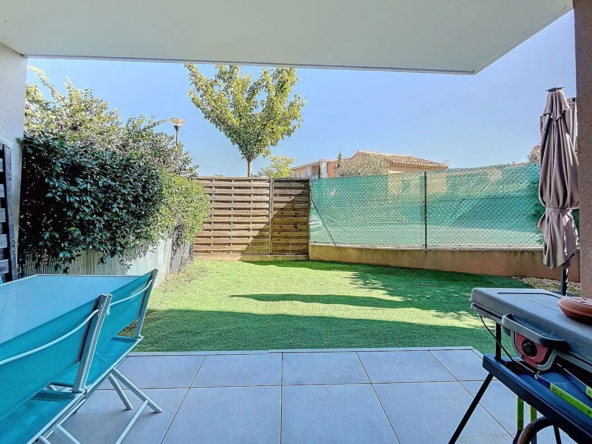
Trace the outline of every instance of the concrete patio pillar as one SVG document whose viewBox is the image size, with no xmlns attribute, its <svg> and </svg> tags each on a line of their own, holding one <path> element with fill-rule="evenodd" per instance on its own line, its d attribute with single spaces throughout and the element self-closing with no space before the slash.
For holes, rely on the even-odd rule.
<svg viewBox="0 0 592 444">
<path fill-rule="evenodd" d="M 581 277 L 583 294 L 588 297 L 592 297 L 592 0 L 574 0 L 576 56 L 576 77 L 578 113 L 578 147 L 580 170 L 580 184 L 581 230 L 580 234 L 581 244 Z"/>
<path fill-rule="evenodd" d="M 27 59 L 4 45 L 0 43 L 0 137 L 11 145 L 13 190 L 12 199 L 13 213 L 15 221 L 15 235 L 18 235 L 18 223 L 21 177 L 22 153 L 17 140 L 22 137 L 24 125 L 24 113 L 27 66 Z"/>
</svg>

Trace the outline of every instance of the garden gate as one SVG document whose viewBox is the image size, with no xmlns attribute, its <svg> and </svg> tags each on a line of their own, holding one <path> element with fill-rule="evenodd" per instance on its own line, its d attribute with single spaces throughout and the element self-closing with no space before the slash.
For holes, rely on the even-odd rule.
<svg viewBox="0 0 592 444">
<path fill-rule="evenodd" d="M 310 180 L 297 178 L 279 179 L 238 177 L 200 177 L 196 179 L 204 186 L 212 208 L 211 214 L 204 224 L 203 231 L 197 234 L 194 245 L 194 257 L 213 260 L 240 260 L 308 259 L 310 196 Z"/>
</svg>

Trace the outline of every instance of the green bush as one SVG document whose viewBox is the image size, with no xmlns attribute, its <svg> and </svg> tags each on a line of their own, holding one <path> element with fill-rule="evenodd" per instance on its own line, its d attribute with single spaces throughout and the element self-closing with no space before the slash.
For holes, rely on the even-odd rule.
<svg viewBox="0 0 592 444">
<path fill-rule="evenodd" d="M 120 256 L 147 245 L 153 244 L 159 240 L 159 233 L 154 228 L 154 221 L 158 216 L 165 197 L 165 182 L 158 169 L 141 156 L 87 146 L 67 145 L 62 139 L 40 135 L 34 138 L 25 134 L 23 141 L 23 159 L 19 246 L 22 251 L 32 255 L 37 265 L 49 258 L 54 259 L 66 271 L 69 264 L 86 251 L 93 250 L 100 253 L 103 261 L 108 257 Z"/>
<path fill-rule="evenodd" d="M 156 216 L 152 232 L 152 238 L 165 237 L 173 237 L 174 246 L 193 241 L 196 233 L 202 229 L 203 223 L 209 214 L 210 206 L 203 186 L 196 180 L 168 173 L 163 173 L 164 185 L 164 198 L 160 210 Z"/>
</svg>

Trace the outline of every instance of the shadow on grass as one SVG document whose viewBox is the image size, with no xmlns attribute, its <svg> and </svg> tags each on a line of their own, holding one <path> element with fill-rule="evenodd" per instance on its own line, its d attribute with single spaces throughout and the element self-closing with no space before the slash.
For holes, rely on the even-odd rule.
<svg viewBox="0 0 592 444">
<path fill-rule="evenodd" d="M 521 282 L 510 278 L 506 278 L 436 271 L 365 265 L 310 261 L 308 262 L 259 262 L 254 264 L 266 266 L 286 267 L 324 272 L 331 271 L 343 273 L 343 279 L 348 280 L 351 286 L 369 293 L 352 295 L 342 294 L 322 294 L 322 291 L 314 292 L 319 294 L 285 293 L 267 294 L 234 294 L 229 297 L 248 299 L 264 302 L 298 302 L 312 304 L 338 305 L 382 309 L 397 309 L 412 308 L 434 312 L 437 316 L 446 317 L 452 315 L 460 316 L 476 314 L 470 310 L 470 298 L 472 289 L 476 287 L 527 287 Z M 302 275 L 302 279 L 315 280 L 316 274 Z M 330 285 L 325 288 L 330 291 Z"/>
<path fill-rule="evenodd" d="M 386 309 L 406 308 L 403 300 L 392 300 L 366 296 L 335 295 L 331 294 L 315 295 L 280 293 L 278 294 L 244 294 L 230 295 L 231 298 L 241 298 L 254 300 L 262 302 L 289 302 L 314 303 L 333 305 L 345 305 L 358 307 L 362 307 Z"/>
<path fill-rule="evenodd" d="M 298 302 L 310 304 L 322 304 L 392 310 L 413 308 L 433 312 L 434 316 L 443 317 L 470 315 L 476 315 L 470 310 L 469 295 L 450 295 L 445 292 L 436 295 L 432 293 L 417 297 L 413 295 L 405 297 L 394 297 L 390 299 L 367 296 L 341 295 L 327 294 L 318 295 L 284 293 L 268 294 L 242 294 L 230 295 L 230 298 L 248 299 L 263 302 Z"/>
<path fill-rule="evenodd" d="M 143 331 L 144 341 L 138 346 L 138 351 L 191 351 L 246 350 L 345 348 L 402 347 L 460 346 L 473 346 L 482 351 L 489 351 L 493 349 L 492 339 L 483 328 L 433 325 L 427 325 L 396 321 L 370 320 L 315 316 L 267 315 L 213 311 L 183 310 L 156 310 L 148 313 Z"/>
<path fill-rule="evenodd" d="M 283 262 L 254 262 L 253 265 L 262 266 L 274 266 L 282 268 L 297 268 L 318 271 L 332 271 L 349 273 L 348 278 L 354 286 L 366 289 L 383 291 L 389 296 L 400 298 L 432 298 L 446 304 L 446 299 L 450 296 L 466 295 L 468 300 L 471 290 L 476 287 L 488 287 L 529 288 L 529 286 L 518 280 L 508 277 L 502 277 L 430 270 L 332 262 L 307 261 Z"/>
</svg>

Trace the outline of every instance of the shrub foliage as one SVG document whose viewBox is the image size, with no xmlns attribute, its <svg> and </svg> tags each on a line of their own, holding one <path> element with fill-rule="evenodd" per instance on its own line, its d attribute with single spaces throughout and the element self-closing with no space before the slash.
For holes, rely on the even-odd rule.
<svg viewBox="0 0 592 444">
<path fill-rule="evenodd" d="M 30 135 L 35 136 L 50 134 L 61 137 L 69 144 L 82 145 L 93 145 L 98 148 L 118 151 L 129 154 L 136 154 L 149 158 L 153 164 L 163 168 L 170 173 L 186 176 L 197 176 L 197 166 L 192 164 L 191 156 L 184 148 L 182 142 L 175 142 L 175 137 L 159 129 L 160 125 L 169 122 L 142 115 L 138 116 L 130 116 L 124 123 L 118 109 L 111 109 L 106 101 L 96 96 L 91 88 L 79 89 L 70 80 L 66 81 L 63 88 L 65 93 L 60 92 L 43 72 L 34 68 L 30 68 L 37 76 L 38 83 L 27 84 L 26 96 L 25 129 Z M 49 97 L 43 96 L 42 87 L 49 92 Z"/>
<path fill-rule="evenodd" d="M 158 238 L 164 235 L 173 236 L 174 248 L 180 244 L 193 241 L 196 233 L 202 229 L 203 223 L 209 214 L 210 208 L 204 187 L 196 180 L 176 175 L 165 173 L 163 177 L 164 187 L 164 198 L 159 212 L 155 218 L 151 238 Z"/>
<path fill-rule="evenodd" d="M 132 250 L 157 241 L 160 233 L 154 229 L 153 222 L 157 217 L 165 196 L 165 183 L 158 169 L 138 155 L 99 149 L 91 145 L 81 146 L 66 144 L 63 139 L 40 135 L 36 138 L 26 135 L 23 140 L 22 198 L 20 218 L 20 248 L 32 254 L 37 264 L 49 257 L 54 259 L 67 270 L 67 266 L 85 251 L 94 250 L 100 253 L 103 259 L 128 253 Z"/>
<path fill-rule="evenodd" d="M 124 124 L 118 110 L 109 108 L 108 103 L 95 95 L 91 89 L 77 89 L 69 79 L 65 84 L 65 94 L 61 93 L 41 71 L 33 69 L 38 76 L 38 84 L 28 84 L 25 120 L 26 135 L 23 141 L 22 199 L 20 221 L 20 258 L 35 261 L 37 266 L 43 261 L 56 262 L 58 267 L 68 272 L 68 265 L 84 252 L 93 250 L 99 253 L 102 261 L 109 257 L 129 258 L 164 239 L 172 237 L 176 245 L 189 242 L 200 229 L 209 211 L 205 189 L 191 177 L 197 176 L 197 166 L 193 164 L 188 151 L 170 135 L 157 129 L 164 121 L 144 116 L 131 116 Z M 50 97 L 45 98 L 40 88 L 48 89 Z"/>
</svg>

